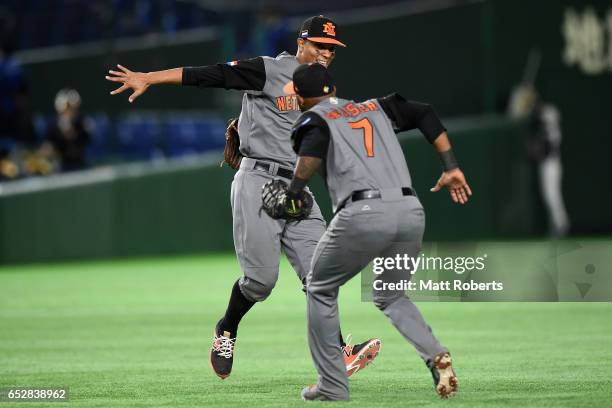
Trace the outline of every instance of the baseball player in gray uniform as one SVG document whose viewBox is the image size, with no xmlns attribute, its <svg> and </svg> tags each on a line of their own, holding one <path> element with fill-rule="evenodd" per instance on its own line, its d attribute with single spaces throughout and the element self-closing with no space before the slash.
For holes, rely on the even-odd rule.
<svg viewBox="0 0 612 408">
<path fill-rule="evenodd" d="M 334 59 L 336 46 L 345 46 L 338 38 L 338 29 L 335 22 L 323 16 L 315 16 L 305 20 L 298 32 L 296 56 L 284 52 L 274 58 L 266 56 L 208 66 L 178 68 L 146 73 L 134 72 L 120 65 L 118 70 L 110 70 L 106 79 L 123 85 L 110 93 L 114 95 L 129 89 L 134 90 L 128 101 L 132 102 L 154 84 L 179 84 L 193 86 L 245 90 L 238 126 L 241 160 L 231 188 L 231 203 L 233 215 L 233 235 L 236 252 L 243 274 L 234 284 L 226 312 L 214 329 L 210 358 L 211 368 L 222 379 L 230 376 L 239 322 L 255 303 L 265 300 L 270 294 L 278 278 L 281 248 L 286 255 L 300 279 L 304 283 L 315 248 L 325 229 L 325 222 L 316 202 L 310 217 L 298 223 L 272 219 L 261 210 L 261 190 L 266 181 L 278 177 L 288 180 L 292 177 L 296 158 L 290 139 L 291 127 L 300 114 L 292 82 L 292 75 L 296 67 L 304 63 L 316 63 L 327 67 Z M 379 353 L 380 341 L 374 338 L 359 344 L 345 344 L 340 333 L 335 329 L 336 347 L 344 353 L 346 374 L 350 375 L 366 366 Z"/>
<path fill-rule="evenodd" d="M 444 170 L 432 192 L 447 186 L 454 202 L 466 204 L 471 191 L 455 159 L 445 129 L 430 105 L 405 100 L 398 94 L 359 103 L 335 98 L 335 83 L 324 66 L 314 64 L 300 66 L 294 73 L 293 80 L 301 110 L 305 111 L 293 127 L 292 138 L 299 157 L 293 179 L 284 192 L 277 193 L 277 201 L 293 212 L 302 205 L 300 198 L 306 183 L 319 168 L 323 173 L 336 214 L 318 244 L 307 279 L 308 333 L 312 357 L 319 374 L 318 383 L 302 390 L 304 400 L 346 400 L 349 395 L 347 376 L 337 344 L 339 325 L 337 298 L 340 287 L 363 269 L 376 257 L 395 257 L 400 253 L 416 258 L 420 250 L 425 225 L 424 210 L 412 187 L 410 174 L 395 132 L 419 128 L 440 154 Z M 449 351 L 440 344 L 416 307 L 403 291 L 389 290 L 388 284 L 410 279 L 410 271 L 391 269 L 376 277 L 383 282 L 373 292 L 374 302 L 398 330 L 416 349 L 432 372 L 436 391 L 444 399 L 457 391 L 457 381 Z"/>
</svg>

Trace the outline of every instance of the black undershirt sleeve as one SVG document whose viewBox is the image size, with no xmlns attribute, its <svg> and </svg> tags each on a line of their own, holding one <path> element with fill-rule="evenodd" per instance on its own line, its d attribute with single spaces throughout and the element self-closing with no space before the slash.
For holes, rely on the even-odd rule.
<svg viewBox="0 0 612 408">
<path fill-rule="evenodd" d="M 265 65 L 262 56 L 250 59 L 237 61 L 230 63 L 226 63 L 197 67 L 183 67 L 182 84 L 187 86 L 191 86 L 232 89 L 237 90 L 247 90 L 262 91 L 265 85 L 266 79 Z"/>
<path fill-rule="evenodd" d="M 294 146 L 294 151 L 300 156 L 316 157 L 325 160 L 327 155 L 330 139 L 329 129 L 326 122 L 317 114 L 306 112 L 299 120 L 296 124 L 292 133 L 292 137 Z"/>
<path fill-rule="evenodd" d="M 431 105 L 412 101 L 408 101 L 399 94 L 395 93 L 382 98 L 378 98 L 379 103 L 393 124 L 396 133 L 417 128 L 420 130 L 431 144 L 442 132 L 446 131 L 439 118 Z"/>
<path fill-rule="evenodd" d="M 325 160 L 327 155 L 327 151 L 329 146 L 329 130 L 325 127 L 312 127 L 307 128 L 302 138 L 302 141 L 298 155 L 301 156 L 316 157 Z"/>
</svg>

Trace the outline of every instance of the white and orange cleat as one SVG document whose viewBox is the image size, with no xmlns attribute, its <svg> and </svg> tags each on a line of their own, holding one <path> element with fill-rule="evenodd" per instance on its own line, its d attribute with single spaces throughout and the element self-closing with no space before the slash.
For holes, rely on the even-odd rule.
<svg viewBox="0 0 612 408">
<path fill-rule="evenodd" d="M 437 354 L 434 359 L 432 367 L 430 368 L 434 381 L 436 392 L 442 399 L 446 399 L 455 395 L 458 389 L 458 381 L 454 370 L 452 366 L 452 360 L 449 352 L 445 352 Z"/>
<path fill-rule="evenodd" d="M 342 347 L 343 357 L 345 362 L 347 374 L 348 377 L 361 370 L 371 363 L 378 355 L 381 347 L 381 343 L 380 339 L 376 338 L 371 339 L 359 344 L 353 345 L 350 344 L 351 337 L 349 334 L 346 345 Z"/>
</svg>

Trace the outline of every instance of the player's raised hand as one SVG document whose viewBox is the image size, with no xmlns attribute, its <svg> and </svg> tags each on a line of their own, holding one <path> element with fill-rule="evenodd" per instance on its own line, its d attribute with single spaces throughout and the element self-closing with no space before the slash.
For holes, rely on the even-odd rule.
<svg viewBox="0 0 612 408">
<path fill-rule="evenodd" d="M 447 187 L 454 202 L 463 204 L 467 203 L 469 198 L 473 194 L 468 184 L 462 171 L 458 168 L 452 170 L 443 172 L 436 184 L 430 191 L 435 192 L 440 191 L 443 187 Z"/>
<path fill-rule="evenodd" d="M 123 84 L 109 94 L 114 95 L 119 94 L 128 89 L 132 89 L 134 91 L 128 98 L 129 102 L 131 103 L 146 91 L 150 85 L 147 79 L 147 74 L 140 72 L 133 72 L 123 66 L 118 64 L 117 67 L 121 71 L 109 70 L 109 75 L 104 77 L 109 81 Z"/>
</svg>

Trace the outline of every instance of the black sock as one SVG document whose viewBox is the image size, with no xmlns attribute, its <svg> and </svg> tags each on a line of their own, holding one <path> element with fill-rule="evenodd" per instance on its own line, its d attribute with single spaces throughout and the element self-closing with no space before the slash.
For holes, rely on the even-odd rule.
<svg viewBox="0 0 612 408">
<path fill-rule="evenodd" d="M 233 287 L 229 303 L 225 314 L 219 323 L 219 331 L 229 331 L 233 337 L 235 337 L 239 323 L 242 318 L 251 308 L 255 303 L 246 298 L 242 293 L 239 286 L 239 281 L 236 281 Z"/>
</svg>

